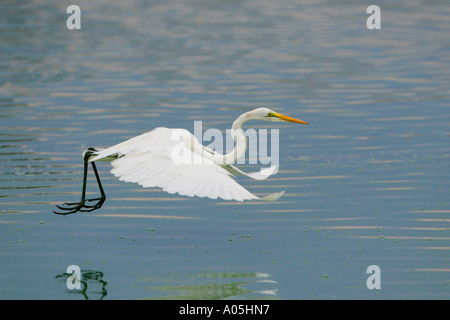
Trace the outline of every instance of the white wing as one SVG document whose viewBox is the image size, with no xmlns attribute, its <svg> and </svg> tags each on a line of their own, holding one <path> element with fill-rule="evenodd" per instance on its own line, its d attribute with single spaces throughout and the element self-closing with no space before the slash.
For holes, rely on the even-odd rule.
<svg viewBox="0 0 450 320">
<path fill-rule="evenodd" d="M 238 184 L 227 170 L 198 154 L 191 151 L 183 140 L 180 131 L 186 137 L 190 139 L 194 138 L 188 131 L 180 129 L 157 128 L 152 131 L 128 140 L 112 147 L 98 151 L 89 161 L 97 161 L 115 155 L 119 158 L 112 161 L 113 168 L 111 172 L 122 181 L 138 183 L 145 188 L 152 187 L 158 187 L 171 194 L 176 193 L 186 196 L 207 197 L 213 199 L 221 198 L 225 200 L 234 200 L 239 201 L 260 199 L 265 201 L 276 201 L 284 192 L 274 194 L 261 198 L 254 195 Z"/>
<path fill-rule="evenodd" d="M 262 180 L 266 179 L 271 175 L 275 174 L 278 170 L 277 171 L 278 167 L 275 165 L 268 168 L 262 168 L 259 172 L 247 173 L 236 167 L 230 164 L 221 166 L 224 168 L 233 175 L 243 175 L 250 178 L 258 180 Z M 202 146 L 203 150 L 206 152 L 212 153 L 212 154 L 216 151 L 214 151 L 208 147 L 204 146 Z"/>
<path fill-rule="evenodd" d="M 256 180 L 262 180 L 266 179 L 275 172 L 276 172 L 277 168 L 275 165 L 268 168 L 262 168 L 259 172 L 247 173 L 234 166 L 230 164 L 223 167 L 232 174 L 233 174 L 243 175 Z"/>
</svg>

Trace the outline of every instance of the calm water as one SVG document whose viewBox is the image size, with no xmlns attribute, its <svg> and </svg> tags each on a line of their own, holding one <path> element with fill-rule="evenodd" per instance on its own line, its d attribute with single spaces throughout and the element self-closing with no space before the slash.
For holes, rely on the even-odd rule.
<svg viewBox="0 0 450 320">
<path fill-rule="evenodd" d="M 2 1 L 0 5 L 0 191 L 0 299 L 228 299 L 450 299 L 449 168 L 450 8 L 446 1 L 380 1 L 382 30 L 368 30 L 366 8 L 373 2 L 359 1 L 203 1 L 123 1 L 112 4 L 80 0 L 82 30 L 66 29 L 66 4 L 59 1 Z M 277 111 L 308 121 L 310 125 L 251 123 L 255 128 L 280 128 L 280 172 L 264 182 L 238 178 L 240 183 L 258 195 L 286 190 L 285 196 L 275 203 L 242 203 L 186 198 L 117 181 L 109 172 L 109 163 L 98 163 L 108 199 L 103 208 L 95 212 L 61 216 L 52 214 L 55 204 L 79 200 L 82 179 L 82 151 L 91 145 L 106 147 L 159 126 L 193 128 L 194 120 L 203 120 L 203 127 L 226 130 L 238 115 L 255 107 L 272 107 Z M 68 265 L 79 265 L 88 288 L 82 293 L 68 291 L 66 284 Z M 366 268 L 377 264 L 381 271 L 381 289 L 368 290 Z M 95 183 L 91 175 L 88 196 L 96 195 Z M 258 169 L 246 164 L 245 170 Z"/>
</svg>

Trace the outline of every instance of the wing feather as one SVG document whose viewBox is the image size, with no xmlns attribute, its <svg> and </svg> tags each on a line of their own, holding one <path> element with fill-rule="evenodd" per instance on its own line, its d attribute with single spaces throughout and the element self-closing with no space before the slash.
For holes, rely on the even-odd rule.
<svg viewBox="0 0 450 320">
<path fill-rule="evenodd" d="M 234 179 L 228 169 L 214 163 L 191 150 L 185 142 L 180 132 L 188 139 L 194 138 L 187 130 L 164 128 L 160 127 L 152 131 L 128 140 L 106 149 L 99 149 L 89 161 L 105 160 L 115 156 L 116 158 L 111 162 L 112 166 L 111 172 L 122 181 L 137 183 L 145 188 L 158 187 L 171 194 L 177 193 L 181 195 L 193 197 L 194 196 L 237 201 L 260 199 L 240 185 Z M 189 159 L 192 161 L 179 161 L 177 154 L 173 152 L 174 148 L 182 152 L 184 160 Z M 275 197 L 264 197 L 270 199 Z M 177 134 L 173 135 L 176 130 Z"/>
</svg>

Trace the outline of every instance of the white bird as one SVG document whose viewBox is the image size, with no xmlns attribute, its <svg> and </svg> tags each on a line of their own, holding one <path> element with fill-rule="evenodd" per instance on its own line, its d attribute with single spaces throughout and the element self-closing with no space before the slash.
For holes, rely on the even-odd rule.
<svg viewBox="0 0 450 320">
<path fill-rule="evenodd" d="M 244 155 L 247 148 L 247 139 L 242 129 L 242 125 L 249 120 L 286 121 L 303 124 L 308 124 L 307 122 L 281 114 L 267 108 L 258 108 L 243 114 L 234 121 L 232 126 L 231 135 L 235 143 L 235 147 L 230 153 L 221 154 L 205 146 L 201 145 L 195 136 L 185 129 L 175 129 L 159 127 L 106 149 L 96 148 L 91 147 L 83 153 L 84 163 L 84 172 L 81 202 L 65 203 L 65 207 L 56 206 L 64 212 L 53 212 L 57 214 L 70 214 L 78 211 L 89 212 L 100 208 L 106 199 L 94 161 L 110 161 L 113 167 L 111 173 L 123 181 L 138 183 L 144 188 L 158 187 L 171 194 L 177 193 L 184 196 L 207 197 L 213 199 L 221 198 L 225 200 L 234 200 L 238 201 L 253 200 L 274 201 L 283 195 L 284 191 L 260 198 L 250 192 L 236 182 L 231 176 L 238 174 L 259 180 L 267 178 L 277 167 L 263 169 L 259 172 L 248 174 L 232 165 Z M 102 197 L 92 199 L 85 199 L 88 162 L 92 165 Z M 93 205 L 86 204 L 96 201 Z"/>
</svg>

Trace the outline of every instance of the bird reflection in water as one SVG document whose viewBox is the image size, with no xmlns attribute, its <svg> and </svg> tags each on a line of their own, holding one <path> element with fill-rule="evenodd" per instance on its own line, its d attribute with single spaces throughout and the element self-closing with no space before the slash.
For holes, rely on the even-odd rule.
<svg viewBox="0 0 450 320">
<path fill-rule="evenodd" d="M 98 300 L 102 300 L 107 294 L 106 286 L 107 282 L 103 280 L 103 276 L 104 276 L 103 272 L 92 270 L 81 270 L 81 277 L 80 281 L 81 287 L 80 289 L 76 289 L 68 290 L 69 293 L 73 293 L 82 294 L 85 300 L 89 300 L 88 293 L 91 295 L 96 294 L 100 295 Z M 65 273 L 58 275 L 54 278 L 56 279 L 60 278 L 66 280 L 74 274 L 71 273 Z M 90 290 L 88 292 L 88 286 L 93 286 L 91 285 L 98 284 L 101 286 L 100 291 L 96 291 Z"/>
</svg>

